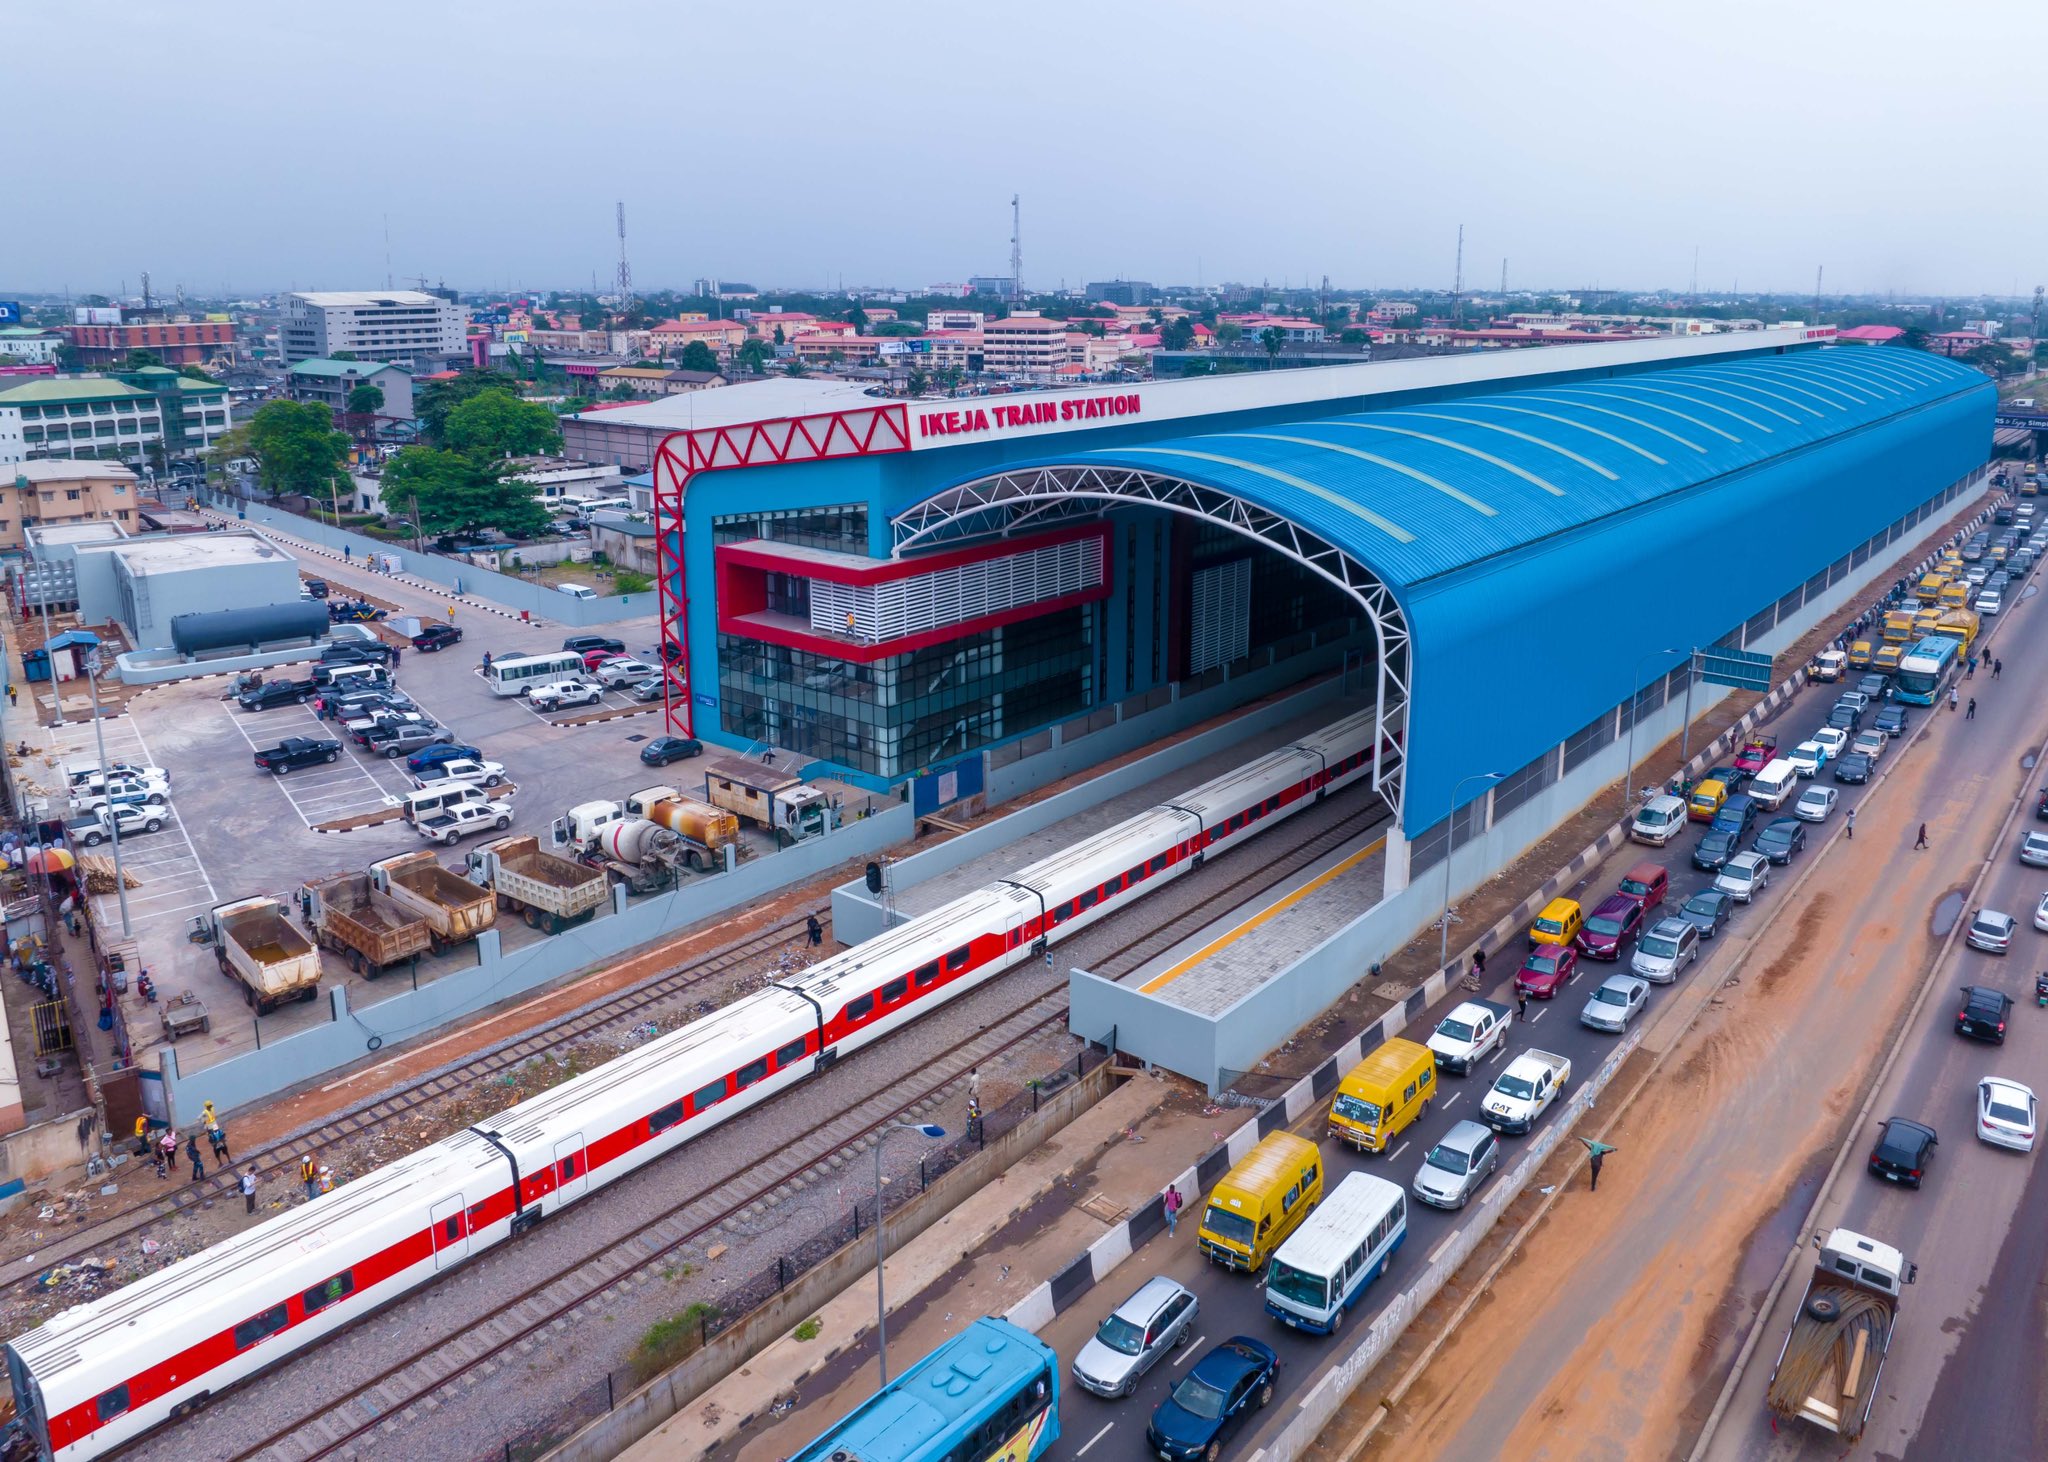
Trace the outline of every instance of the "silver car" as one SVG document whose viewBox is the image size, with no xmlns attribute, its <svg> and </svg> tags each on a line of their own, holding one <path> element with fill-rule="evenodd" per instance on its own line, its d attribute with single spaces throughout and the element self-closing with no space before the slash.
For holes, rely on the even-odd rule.
<svg viewBox="0 0 2048 1462">
<path fill-rule="evenodd" d="M 1804 790 L 1794 805 L 1793 812 L 1795 817 L 1808 822 L 1825 822 L 1839 801 L 1839 793 L 1837 788 L 1817 785 Z"/>
<path fill-rule="evenodd" d="M 1174 1280 L 1155 1276 L 1116 1308 L 1081 1349 L 1072 1366 L 1072 1376 L 1082 1388 L 1105 1398 L 1129 1397 L 1141 1378 L 1168 1350 L 1193 1338 L 1198 1305 L 1195 1295 Z"/>
<path fill-rule="evenodd" d="M 1966 933 L 1966 942 L 1971 948 L 1988 953 L 2003 955 L 2009 951 L 2016 921 L 2009 915 L 1997 910 L 1982 909 L 1972 918 Z"/>
<path fill-rule="evenodd" d="M 1700 931 L 1692 924 L 1674 916 L 1660 920 L 1639 937 L 1629 966 L 1635 974 L 1655 983 L 1666 984 L 1674 982 L 1682 970 L 1698 956 L 1700 949 Z"/>
<path fill-rule="evenodd" d="M 1629 975 L 1613 975 L 1594 990 L 1582 1010 L 1580 1023 L 1594 1029 L 1618 1034 L 1625 1031 L 1629 1022 L 1646 1004 L 1650 986 L 1642 979 Z"/>
<path fill-rule="evenodd" d="M 1468 1119 L 1459 1121 L 1426 1155 L 1410 1187 L 1417 1198 L 1437 1208 L 1462 1209 L 1476 1190 L 1500 1165 L 1500 1143 L 1494 1132 L 1479 1123 Z"/>
<path fill-rule="evenodd" d="M 2031 831 L 2024 836 L 2018 851 L 2019 861 L 2025 865 L 2035 867 L 2048 867 L 2048 833 Z"/>
<path fill-rule="evenodd" d="M 1715 880 L 1714 887 L 1742 904 L 1750 903 L 1756 895 L 1769 881 L 1771 866 L 1763 855 L 1752 851 L 1743 851 L 1733 855 L 1723 867 Z"/>
</svg>

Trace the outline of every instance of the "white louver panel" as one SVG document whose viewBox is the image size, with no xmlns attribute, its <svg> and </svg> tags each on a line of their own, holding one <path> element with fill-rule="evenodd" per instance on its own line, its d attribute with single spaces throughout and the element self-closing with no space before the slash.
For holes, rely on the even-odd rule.
<svg viewBox="0 0 2048 1462">
<path fill-rule="evenodd" d="M 1103 539 L 1093 536 L 871 585 L 850 585 L 814 579 L 810 586 L 811 626 L 821 633 L 847 635 L 869 642 L 892 641 L 1099 587 L 1103 582 Z"/>
</svg>

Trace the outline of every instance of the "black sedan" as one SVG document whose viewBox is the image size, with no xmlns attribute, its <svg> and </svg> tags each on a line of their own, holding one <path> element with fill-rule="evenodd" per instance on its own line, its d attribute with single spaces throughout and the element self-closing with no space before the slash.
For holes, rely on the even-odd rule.
<svg viewBox="0 0 2048 1462">
<path fill-rule="evenodd" d="M 1895 738 L 1902 736 L 1908 727 L 1908 713 L 1903 705 L 1893 702 L 1881 707 L 1873 722 L 1874 729 L 1884 732 L 1887 736 Z"/>
<path fill-rule="evenodd" d="M 437 651 L 449 645 L 459 642 L 463 637 L 463 630 L 457 626 L 441 623 L 425 625 L 419 633 L 412 637 L 412 643 L 415 649 L 421 651 Z"/>
<path fill-rule="evenodd" d="M 1691 862 L 1695 868 L 1710 872 L 1718 872 L 1739 848 L 1740 831 L 1730 828 L 1711 828 L 1701 836 L 1692 853 Z"/>
<path fill-rule="evenodd" d="M 1854 688 L 1869 699 L 1872 704 L 1880 704 L 1887 701 L 1891 693 L 1891 684 L 1885 675 L 1873 672 L 1861 677 Z"/>
<path fill-rule="evenodd" d="M 1768 824 L 1757 837 L 1753 845 L 1755 851 L 1764 855 L 1771 863 L 1782 866 L 1789 864 L 1796 853 L 1804 850 L 1807 845 L 1807 825 L 1794 818 L 1778 818 Z"/>
<path fill-rule="evenodd" d="M 694 738 L 663 736 L 649 741 L 641 750 L 639 758 L 644 765 L 659 767 L 666 766 L 675 761 L 693 758 L 701 754 L 703 748 L 700 742 Z"/>
<path fill-rule="evenodd" d="M 1740 771 L 1731 764 L 1713 767 L 1702 780 L 1711 780 L 1718 781 L 1732 794 L 1739 790 L 1742 784 L 1748 780 L 1748 775 Z"/>
<path fill-rule="evenodd" d="M 1970 1038 L 1997 1044 L 2004 1044 L 2007 1021 L 2013 1002 L 2010 996 L 1992 986 L 1961 986 L 1961 1003 L 1954 1025 L 1956 1033 Z"/>
<path fill-rule="evenodd" d="M 1712 888 L 1692 894 L 1678 910 L 1678 917 L 1698 928 L 1703 939 L 1712 939 L 1732 915 L 1735 905 L 1733 899 L 1727 894 Z"/>
<path fill-rule="evenodd" d="M 1852 732 L 1861 727 L 1862 711 L 1855 706 L 1839 702 L 1830 712 L 1826 722 L 1827 726 L 1847 732 Z"/>
<path fill-rule="evenodd" d="M 1255 1411 L 1267 1405 L 1273 1397 L 1279 1361 L 1275 1350 L 1260 1340 L 1240 1335 L 1223 1342 L 1203 1356 L 1155 1409 L 1147 1428 L 1147 1445 L 1156 1456 L 1178 1462 L 1215 1457 L 1222 1443 Z"/>
<path fill-rule="evenodd" d="M 1938 1139 L 1933 1129 L 1919 1122 L 1899 1117 L 1885 1120 L 1868 1161 L 1869 1170 L 1876 1176 L 1917 1189 L 1921 1187 L 1926 1169 Z"/>
<path fill-rule="evenodd" d="M 1869 780 L 1871 765 L 1868 755 L 1858 752 L 1849 752 L 1836 759 L 1832 765 L 1832 776 L 1837 783 L 1850 784 L 1865 784 Z"/>
</svg>

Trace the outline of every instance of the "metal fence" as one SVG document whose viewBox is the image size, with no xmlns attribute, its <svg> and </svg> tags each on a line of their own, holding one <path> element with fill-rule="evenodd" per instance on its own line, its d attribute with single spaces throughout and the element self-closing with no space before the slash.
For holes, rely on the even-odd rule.
<svg viewBox="0 0 2048 1462">
<path fill-rule="evenodd" d="M 753 1314 L 797 1279 L 857 1243 L 872 1243 L 877 1214 L 875 1194 L 857 1202 L 831 1225 L 726 1289 L 719 1306 L 695 1309 L 696 1343 L 676 1359 L 678 1363 L 718 1336 L 747 1322 Z M 901 1181 L 885 1185 L 886 1211 L 892 1213 L 922 1196 L 934 1182 L 1038 1112 L 1042 1102 L 1075 1084 L 1113 1057 L 1115 1050 L 1091 1043 L 1055 1071 L 1029 1081 L 1018 1096 L 969 1120 L 965 1130 L 920 1156 L 915 1186 Z M 479 1455 L 476 1462 L 533 1462 L 637 1390 L 645 1378 L 623 1367 L 592 1381 L 554 1415 L 529 1425 Z"/>
</svg>

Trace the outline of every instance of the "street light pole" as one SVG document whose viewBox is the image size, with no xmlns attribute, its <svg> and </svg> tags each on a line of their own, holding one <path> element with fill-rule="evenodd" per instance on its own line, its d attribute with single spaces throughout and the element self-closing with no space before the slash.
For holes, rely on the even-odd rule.
<svg viewBox="0 0 2048 1462">
<path fill-rule="evenodd" d="M 1467 782 L 1481 780 L 1497 782 L 1506 775 L 1498 772 L 1483 772 L 1466 775 L 1456 783 L 1446 824 L 1445 876 L 1443 909 L 1440 925 L 1440 945 L 1439 968 L 1446 968 L 1448 955 L 1448 932 L 1452 887 L 1452 856 L 1454 849 L 1456 815 L 1459 805 L 1458 794 Z"/>
<path fill-rule="evenodd" d="M 885 1258 L 881 1162 L 882 1148 L 887 1138 L 901 1131 L 908 1131 L 930 1138 L 943 1138 L 946 1134 L 943 1128 L 935 1124 L 918 1124 L 898 1121 L 882 1127 L 873 1148 L 874 1154 L 876 1212 L 874 1222 L 876 1238 L 877 1326 L 878 1350 L 881 1384 L 886 1386 L 888 1377 L 886 1351 L 886 1305 L 884 1289 L 884 1262 Z"/>
<path fill-rule="evenodd" d="M 1679 654 L 1677 650 L 1667 648 L 1646 652 L 1637 659 L 1632 670 L 1631 695 L 1629 702 L 1629 728 L 1628 761 L 1622 781 L 1622 814 L 1625 819 L 1633 802 L 1632 780 L 1635 762 L 1634 751 L 1636 725 L 1639 719 L 1640 671 L 1642 664 L 1657 657 Z"/>
<path fill-rule="evenodd" d="M 130 913 L 121 861 L 121 838 L 118 825 L 118 811 L 112 799 L 113 774 L 108 762 L 104 744 L 103 723 L 97 689 L 97 678 L 102 666 L 100 651 L 96 648 L 85 658 L 93 711 L 95 735 L 103 786 L 107 789 L 108 800 L 103 804 L 110 834 L 115 881 L 124 939 L 132 937 Z M 82 903 L 84 885 L 81 879 L 80 887 Z"/>
</svg>

